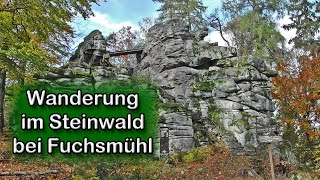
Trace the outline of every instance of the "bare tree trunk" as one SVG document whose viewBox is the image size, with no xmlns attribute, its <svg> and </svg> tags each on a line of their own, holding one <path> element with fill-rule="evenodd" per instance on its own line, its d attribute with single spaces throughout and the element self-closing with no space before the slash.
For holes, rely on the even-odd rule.
<svg viewBox="0 0 320 180">
<path fill-rule="evenodd" d="M 3 132 L 4 124 L 4 105 L 5 89 L 6 73 L 7 72 L 3 71 L 0 68 L 0 132 Z"/>
</svg>

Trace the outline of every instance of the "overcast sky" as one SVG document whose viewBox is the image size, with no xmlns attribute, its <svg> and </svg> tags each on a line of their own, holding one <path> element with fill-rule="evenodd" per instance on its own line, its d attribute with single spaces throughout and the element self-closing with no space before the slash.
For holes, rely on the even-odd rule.
<svg viewBox="0 0 320 180">
<path fill-rule="evenodd" d="M 107 0 L 107 2 L 103 2 L 103 0 L 100 0 L 100 6 L 93 5 L 93 9 L 95 16 L 88 19 L 89 20 L 84 20 L 81 18 L 77 19 L 73 26 L 77 34 L 79 34 L 79 38 L 75 40 L 75 46 L 82 41 L 84 37 L 92 31 L 96 29 L 100 30 L 103 34 L 105 36 L 112 32 L 115 32 L 119 30 L 124 26 L 130 26 L 134 29 L 138 29 L 138 23 L 142 18 L 147 17 L 151 17 L 156 18 L 158 14 L 156 10 L 160 7 L 160 3 L 155 3 L 151 0 Z M 203 0 L 204 5 L 208 7 L 207 14 L 209 14 L 215 8 L 221 6 L 220 0 Z M 218 32 L 211 32 L 209 36 L 205 39 L 212 42 L 217 42 L 223 46 L 227 44 L 223 41 Z M 283 35 L 288 38 L 295 34 L 293 31 L 289 32 L 282 30 Z M 280 21 L 280 23 L 287 23 L 290 19 L 285 19 Z"/>
</svg>

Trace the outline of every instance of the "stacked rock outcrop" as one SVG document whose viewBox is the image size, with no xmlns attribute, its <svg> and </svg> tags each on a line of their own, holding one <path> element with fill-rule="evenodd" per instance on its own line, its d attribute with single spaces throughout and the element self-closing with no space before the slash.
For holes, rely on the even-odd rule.
<svg viewBox="0 0 320 180">
<path fill-rule="evenodd" d="M 276 76 L 275 72 L 270 70 L 264 61 L 251 57 L 237 57 L 235 48 L 226 47 L 220 47 L 198 39 L 203 38 L 207 31 L 205 30 L 195 34 L 190 33 L 187 26 L 182 22 L 177 20 L 173 20 L 168 23 L 162 24 L 158 24 L 151 28 L 147 36 L 146 46 L 143 53 L 141 62 L 137 63 L 134 68 L 136 74 L 144 74 L 158 83 L 159 87 L 159 97 L 162 102 L 162 107 L 160 111 L 160 129 L 163 134 L 167 134 L 169 140 L 168 145 L 169 152 L 182 151 L 189 149 L 196 146 L 203 146 L 223 142 L 237 152 L 250 151 L 258 146 L 257 137 L 255 130 L 256 127 L 261 127 L 270 124 L 270 119 L 274 108 L 271 97 L 270 77 Z"/>
<path fill-rule="evenodd" d="M 159 123 L 160 133 L 160 150 L 162 154 L 188 150 L 197 146 L 204 146 L 211 144 L 223 143 L 238 153 L 251 151 L 258 147 L 256 128 L 265 126 L 270 124 L 274 107 L 271 96 L 270 78 L 278 75 L 268 67 L 264 60 L 252 57 L 238 57 L 234 48 L 228 47 L 222 47 L 204 41 L 203 39 L 208 33 L 207 29 L 194 34 L 189 32 L 188 26 L 178 20 L 173 20 L 168 22 L 157 24 L 151 28 L 147 36 L 146 44 L 140 58 L 127 67 L 133 74 L 150 78 L 155 81 L 159 89 L 158 94 L 161 104 L 159 111 L 160 117 Z M 94 30 L 80 46 L 68 65 L 55 71 L 49 72 L 40 80 L 64 87 L 71 85 L 94 87 L 100 86 L 111 80 L 130 80 L 131 76 L 113 67 L 101 66 L 100 62 L 104 60 L 105 46 L 105 41 L 100 32 Z"/>
</svg>

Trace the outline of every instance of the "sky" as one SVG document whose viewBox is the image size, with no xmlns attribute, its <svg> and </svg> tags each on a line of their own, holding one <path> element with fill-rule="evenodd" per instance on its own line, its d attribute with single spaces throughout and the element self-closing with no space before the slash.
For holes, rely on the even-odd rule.
<svg viewBox="0 0 320 180">
<path fill-rule="evenodd" d="M 96 5 L 93 6 L 94 16 L 86 20 L 84 20 L 80 17 L 76 19 L 76 20 L 73 24 L 74 29 L 78 35 L 78 37 L 75 41 L 75 46 L 81 42 L 85 36 L 89 34 L 92 31 L 96 29 L 100 30 L 103 34 L 105 36 L 112 32 L 116 32 L 124 26 L 131 26 L 134 30 L 138 30 L 139 26 L 138 23 L 141 19 L 145 17 L 149 17 L 156 18 L 158 15 L 157 9 L 160 7 L 160 3 L 156 3 L 151 0 L 108 0 L 105 3 L 104 0 L 100 0 L 100 6 Z M 221 4 L 219 0 L 203 0 L 203 4 L 208 7 L 207 12 L 210 13 L 213 9 Z"/>
<path fill-rule="evenodd" d="M 149 17 L 156 18 L 158 15 L 157 9 L 160 7 L 160 3 L 155 3 L 151 0 L 108 0 L 105 3 L 104 0 L 100 0 L 100 6 L 94 5 L 93 9 L 95 16 L 85 20 L 79 17 L 73 24 L 74 29 L 78 35 L 78 38 L 75 39 L 75 46 L 81 42 L 85 36 L 89 34 L 92 31 L 97 29 L 101 31 L 105 37 L 112 32 L 116 32 L 124 26 L 131 26 L 133 30 L 138 30 L 138 23 L 141 19 L 145 17 Z M 204 39 L 210 42 L 218 42 L 218 44 L 222 46 L 226 46 L 226 43 L 222 39 L 219 34 L 219 32 L 210 32 L 209 36 Z M 207 14 L 210 14 L 214 8 L 218 8 L 221 4 L 220 0 L 202 0 L 203 4 L 208 7 Z M 289 32 L 279 28 L 280 32 L 288 39 L 293 36 L 294 36 L 295 32 L 293 31 Z M 279 24 L 287 23 L 291 20 L 285 18 L 281 20 L 280 19 Z"/>
</svg>

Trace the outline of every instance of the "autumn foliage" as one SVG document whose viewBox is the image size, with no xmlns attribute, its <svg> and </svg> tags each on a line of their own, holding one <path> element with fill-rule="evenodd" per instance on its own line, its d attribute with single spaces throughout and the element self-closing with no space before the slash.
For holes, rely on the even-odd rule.
<svg viewBox="0 0 320 180">
<path fill-rule="evenodd" d="M 132 160 L 129 159 L 110 162 L 100 158 L 87 161 L 81 161 L 73 162 L 72 158 L 69 162 L 51 161 L 47 161 L 37 158 L 28 160 L 14 156 L 9 155 L 4 144 L 0 144 L 0 168 L 0 172 L 26 172 L 30 174 L 37 172 L 41 172 L 49 169 L 59 171 L 59 174 L 48 174 L 33 176 L 18 175 L 6 176 L 0 176 L 0 178 L 15 179 L 23 178 L 42 179 L 242 179 L 238 175 L 238 170 L 242 168 L 249 168 L 250 161 L 251 161 L 249 157 L 231 155 L 227 149 L 219 147 L 215 147 L 197 148 L 187 152 L 174 154 L 167 157 L 163 157 L 159 160 L 145 159 Z M 0 136 L 0 140 L 3 140 L 4 136 Z M 264 172 L 268 172 L 268 169 L 263 169 Z"/>
<path fill-rule="evenodd" d="M 114 32 L 110 34 L 107 38 L 108 46 L 107 45 L 107 50 L 113 52 L 115 51 L 132 50 L 136 39 L 136 35 L 131 31 L 132 27 L 128 26 L 126 27 L 122 27 L 118 32 Z M 121 56 L 113 58 L 113 65 L 114 63 L 117 67 L 118 66 L 122 65 L 128 62 L 130 58 L 129 55 L 121 55 Z"/>
<path fill-rule="evenodd" d="M 275 99 L 279 99 L 278 104 L 280 107 L 282 112 L 284 113 L 282 119 L 284 123 L 288 123 L 300 128 L 301 132 L 309 135 L 313 138 L 320 135 L 320 132 L 314 131 L 313 125 L 318 122 L 318 118 L 320 110 L 320 105 L 318 101 L 320 98 L 320 57 L 313 53 L 308 56 L 303 56 L 298 58 L 297 62 L 283 62 L 276 68 L 280 73 L 280 75 L 272 80 L 275 87 L 275 90 L 273 94 Z"/>
<path fill-rule="evenodd" d="M 306 56 L 302 56 L 294 60 L 284 60 L 276 67 L 280 75 L 272 80 L 274 87 L 273 97 L 277 100 L 278 109 L 279 109 L 278 115 L 285 130 L 284 135 L 285 140 L 291 145 L 289 146 L 296 148 L 298 156 L 304 163 L 312 167 L 316 165 L 314 154 L 317 150 L 318 139 L 320 135 L 319 127 L 320 123 L 319 117 L 320 113 L 320 58 L 317 50 Z"/>
</svg>

